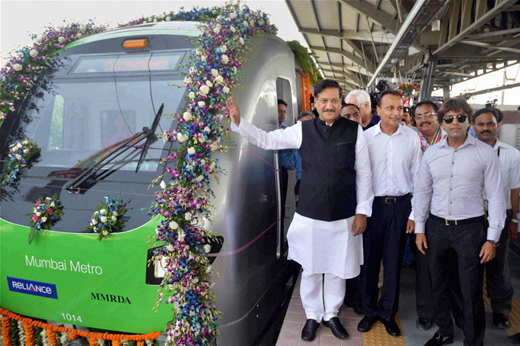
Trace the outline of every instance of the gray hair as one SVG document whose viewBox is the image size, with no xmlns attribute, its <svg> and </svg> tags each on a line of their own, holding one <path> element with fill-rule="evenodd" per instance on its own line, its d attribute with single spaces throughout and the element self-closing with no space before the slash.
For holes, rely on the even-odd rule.
<svg viewBox="0 0 520 346">
<path fill-rule="evenodd" d="M 345 98 L 345 103 L 349 103 L 347 101 L 350 96 L 356 96 L 357 100 L 360 105 L 360 106 L 366 103 L 368 103 L 369 107 L 371 107 L 371 101 L 370 96 L 367 91 L 358 89 L 357 89 L 350 91 Z"/>
</svg>

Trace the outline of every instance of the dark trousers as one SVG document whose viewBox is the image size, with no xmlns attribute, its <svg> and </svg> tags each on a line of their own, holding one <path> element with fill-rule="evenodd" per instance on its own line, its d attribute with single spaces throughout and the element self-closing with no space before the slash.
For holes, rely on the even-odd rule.
<svg viewBox="0 0 520 346">
<path fill-rule="evenodd" d="M 426 224 L 426 233 L 428 245 L 428 255 L 432 285 L 433 298 L 435 306 L 435 322 L 439 327 L 438 333 L 444 336 L 453 336 L 454 332 L 453 322 L 451 316 L 452 304 L 458 300 L 451 299 L 451 288 L 457 286 L 452 283 L 458 279 L 460 289 L 457 293 L 462 299 L 464 320 L 463 325 L 465 337 L 464 346 L 480 346 L 483 342 L 485 331 L 485 314 L 482 294 L 483 276 L 483 267 L 479 254 L 482 246 L 486 240 L 487 233 L 482 222 L 475 222 L 470 224 L 456 225 L 446 225 L 444 220 L 431 214 Z"/>
<path fill-rule="evenodd" d="M 508 210 L 507 213 L 506 225 L 501 234 L 495 258 L 487 263 L 486 264 L 486 276 L 487 292 L 491 302 L 491 307 L 493 312 L 507 315 L 511 310 L 512 299 L 514 294 L 509 268 L 508 255 L 509 246 L 508 227 L 512 217 L 512 210 Z"/>
<path fill-rule="evenodd" d="M 282 166 L 280 166 L 279 175 L 280 184 L 281 204 L 281 225 L 283 231 L 284 229 L 285 209 L 286 201 L 288 186 L 288 171 L 286 167 Z"/>
<path fill-rule="evenodd" d="M 365 316 L 374 317 L 378 315 L 385 319 L 392 319 L 398 311 L 400 270 L 406 237 L 406 227 L 411 209 L 411 195 L 396 198 L 395 203 L 387 204 L 384 197 L 375 197 L 372 209 L 372 215 L 367 221 L 367 228 L 363 235 L 364 264 L 361 273 L 363 282 L 362 293 L 363 311 Z M 381 296 L 378 303 L 378 287 L 379 273 L 381 260 L 383 261 L 384 277 Z"/>
<path fill-rule="evenodd" d="M 351 307 L 362 307 L 362 296 L 361 292 L 362 284 L 362 276 L 361 274 L 356 277 L 346 280 L 346 289 L 344 302 L 346 306 Z"/>
<path fill-rule="evenodd" d="M 433 320 L 434 316 L 434 305 L 432 299 L 432 293 L 431 280 L 428 259 L 428 251 L 425 256 L 419 251 L 415 242 L 415 234 L 413 234 L 411 238 L 412 247 L 416 263 L 416 285 L 415 289 L 416 297 L 416 309 L 418 317 Z"/>
</svg>

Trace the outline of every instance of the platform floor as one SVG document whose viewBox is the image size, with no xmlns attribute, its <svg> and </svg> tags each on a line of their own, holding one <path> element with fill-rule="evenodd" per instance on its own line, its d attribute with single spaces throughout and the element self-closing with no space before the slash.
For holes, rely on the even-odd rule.
<svg viewBox="0 0 520 346">
<path fill-rule="evenodd" d="M 304 324 L 306 320 L 300 298 L 299 281 L 297 282 L 277 341 L 276 346 L 355 346 L 399 346 L 403 345 L 422 346 L 431 338 L 437 329 L 435 325 L 428 331 L 421 331 L 416 328 L 415 323 L 417 317 L 415 309 L 415 268 L 403 268 L 401 274 L 401 290 L 399 312 L 396 320 L 403 334 L 399 337 L 393 337 L 387 334 L 383 325 L 378 321 L 368 333 L 360 333 L 356 328 L 361 318 L 354 313 L 352 309 L 344 306 L 340 309 L 339 317 L 351 337 L 342 341 L 334 337 L 329 329 L 321 325 L 318 329 L 316 339 L 312 342 L 303 341 L 300 336 Z M 515 298 L 513 302 L 513 311 L 509 314 L 512 325 L 508 330 L 501 330 L 494 326 L 492 320 L 492 313 L 489 307 L 489 302 L 486 297 L 486 314 L 487 326 L 484 345 L 489 346 L 499 346 L 514 345 L 506 339 L 509 335 L 520 333 L 520 278 L 520 240 L 515 240 L 511 245 L 509 256 L 511 274 L 515 291 Z M 455 341 L 452 346 L 463 346 L 463 332 L 455 327 Z"/>
</svg>

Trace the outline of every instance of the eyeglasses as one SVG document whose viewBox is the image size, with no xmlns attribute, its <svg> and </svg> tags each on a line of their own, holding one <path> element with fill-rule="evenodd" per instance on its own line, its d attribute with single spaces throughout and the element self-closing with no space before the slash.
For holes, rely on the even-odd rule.
<svg viewBox="0 0 520 346">
<path fill-rule="evenodd" d="M 424 120 L 429 119 L 435 116 L 437 116 L 437 113 L 432 112 L 428 112 L 421 116 L 415 116 L 415 120 L 416 120 L 420 121 L 424 119 Z"/>
<path fill-rule="evenodd" d="M 443 121 L 447 124 L 451 124 L 453 121 L 455 117 L 459 123 L 463 123 L 467 120 L 468 116 L 467 115 L 459 114 L 455 116 L 445 116 L 443 119 Z"/>
</svg>

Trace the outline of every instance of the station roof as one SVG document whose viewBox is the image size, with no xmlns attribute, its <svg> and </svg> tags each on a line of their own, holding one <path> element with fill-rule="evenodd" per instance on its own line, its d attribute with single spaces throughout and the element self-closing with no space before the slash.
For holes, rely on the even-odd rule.
<svg viewBox="0 0 520 346">
<path fill-rule="evenodd" d="M 325 77 L 337 80 L 346 90 L 374 86 L 378 78 L 410 78 L 416 85 L 420 85 L 425 71 L 430 68 L 435 79 L 429 88 L 441 88 L 520 62 L 520 1 L 516 0 L 285 0 L 296 24 L 303 36 Z"/>
</svg>

